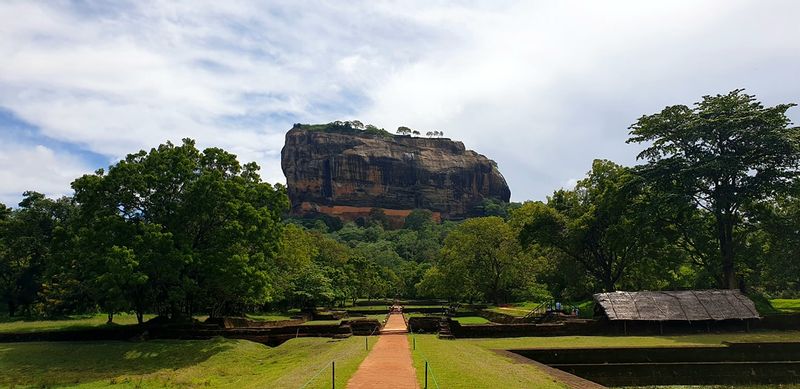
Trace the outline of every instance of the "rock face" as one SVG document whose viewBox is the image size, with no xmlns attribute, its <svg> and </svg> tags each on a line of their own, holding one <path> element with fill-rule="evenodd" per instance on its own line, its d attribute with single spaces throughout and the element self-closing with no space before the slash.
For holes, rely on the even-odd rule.
<svg viewBox="0 0 800 389">
<path fill-rule="evenodd" d="M 469 216 L 484 199 L 510 201 L 510 190 L 495 163 L 484 156 L 464 147 L 463 143 L 441 138 L 423 138 L 393 135 L 381 130 L 368 131 L 333 125 L 296 126 L 286 134 L 286 142 L 281 154 L 283 171 L 287 179 L 288 193 L 291 200 L 293 213 L 300 214 L 319 212 L 349 220 L 368 215 L 373 208 L 383 209 L 386 217 L 403 218 L 412 210 L 420 208 L 434 211 L 434 218 L 457 219 Z"/>
</svg>

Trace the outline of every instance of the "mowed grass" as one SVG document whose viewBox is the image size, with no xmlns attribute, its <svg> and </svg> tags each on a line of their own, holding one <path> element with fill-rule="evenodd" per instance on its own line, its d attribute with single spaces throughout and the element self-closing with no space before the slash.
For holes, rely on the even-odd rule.
<svg viewBox="0 0 800 389">
<path fill-rule="evenodd" d="M 302 324 L 303 325 L 340 325 L 342 320 L 313 320 L 311 321 L 307 321 Z"/>
<path fill-rule="evenodd" d="M 245 316 L 250 319 L 261 321 L 276 321 L 291 320 L 291 315 L 284 313 L 252 313 Z"/>
<path fill-rule="evenodd" d="M 508 357 L 501 356 L 489 349 L 467 340 L 440 340 L 434 335 L 416 335 L 416 350 L 412 351 L 413 360 L 420 386 L 424 388 L 425 361 L 429 361 L 429 388 L 436 388 L 435 381 L 440 388 L 456 389 L 531 388 L 563 388 L 564 386 L 556 382 L 549 376 L 531 364 L 516 363 Z M 409 335 L 409 341 L 413 343 L 413 338 Z"/>
<path fill-rule="evenodd" d="M 21 320 L 6 317 L 3 322 L 0 322 L 0 333 L 31 332 L 80 329 L 95 328 L 106 326 L 107 314 L 90 314 L 88 315 L 79 315 L 57 320 L 39 320 L 35 321 Z M 118 325 L 130 325 L 137 324 L 136 316 L 132 314 L 119 314 L 114 316 L 111 326 Z M 145 315 L 143 320 L 148 320 L 154 317 L 154 315 Z"/>
<path fill-rule="evenodd" d="M 542 303 L 536 302 L 516 302 L 518 303 L 509 304 L 502 306 L 491 306 L 486 309 L 489 311 L 504 314 L 516 317 L 524 317 L 534 309 L 540 307 Z M 574 303 L 570 303 L 579 309 L 579 316 L 582 318 L 592 318 L 594 309 L 594 302 L 590 300 Z M 567 303 L 565 303 L 565 310 L 569 310 L 566 305 Z"/>
<path fill-rule="evenodd" d="M 326 338 L 303 338 L 293 339 L 275 348 L 243 340 L 216 339 L 200 341 L 184 341 L 174 340 L 139 342 L 65 342 L 0 344 L 0 387 L 41 387 L 64 386 L 84 388 L 183 388 L 206 387 L 231 388 L 299 388 L 309 381 L 307 388 L 331 388 L 331 361 L 336 361 L 336 386 L 343 388 L 367 353 L 364 349 L 364 337 L 353 337 L 342 340 L 334 340 Z"/>
<path fill-rule="evenodd" d="M 800 313 L 800 299 L 773 299 L 769 301 L 775 310 L 785 313 Z"/>
<path fill-rule="evenodd" d="M 468 316 L 464 317 L 457 317 L 453 319 L 457 320 L 460 324 L 465 325 L 477 325 L 488 324 L 492 323 L 488 320 L 482 317 L 476 316 Z"/>
<path fill-rule="evenodd" d="M 523 363 L 494 351 L 527 348 L 584 348 L 615 347 L 718 346 L 723 347 L 723 341 L 757 342 L 800 341 L 800 330 L 786 332 L 754 332 L 748 333 L 645 337 L 593 336 L 498 338 L 500 339 L 472 339 L 440 340 L 434 335 L 422 335 L 408 336 L 411 343 L 416 336 L 416 349 L 413 353 L 414 363 L 421 386 L 424 378 L 424 362 L 428 359 L 432 374 L 441 388 L 485 389 L 496 388 L 558 388 L 563 386 L 532 364 Z M 429 378 L 429 385 L 433 383 L 433 378 Z"/>
</svg>

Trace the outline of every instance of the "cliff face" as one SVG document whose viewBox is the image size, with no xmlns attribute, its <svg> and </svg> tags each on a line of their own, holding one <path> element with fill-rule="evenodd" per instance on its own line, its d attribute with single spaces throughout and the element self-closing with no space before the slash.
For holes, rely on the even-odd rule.
<svg viewBox="0 0 800 389">
<path fill-rule="evenodd" d="M 386 216 L 403 217 L 413 209 L 424 208 L 435 212 L 435 217 L 449 219 L 465 217 L 486 197 L 509 202 L 511 192 L 494 162 L 473 151 L 465 149 L 463 143 L 444 139 L 419 138 L 353 130 L 310 129 L 317 126 L 296 126 L 286 134 L 286 142 L 282 152 L 282 168 L 287 180 L 288 191 L 294 214 L 320 212 L 351 220 L 358 216 L 366 216 L 372 208 L 384 208 Z"/>
</svg>

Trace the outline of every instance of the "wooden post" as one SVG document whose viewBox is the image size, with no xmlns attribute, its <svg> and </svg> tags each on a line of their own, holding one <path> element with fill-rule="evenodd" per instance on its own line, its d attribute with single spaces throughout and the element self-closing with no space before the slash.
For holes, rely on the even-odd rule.
<svg viewBox="0 0 800 389">
<path fill-rule="evenodd" d="M 369 350 L 368 343 L 368 336 L 366 336 L 365 339 L 365 350 L 367 351 Z"/>
<path fill-rule="evenodd" d="M 426 359 L 425 364 L 425 374 L 424 389 L 428 389 L 428 362 Z"/>
<path fill-rule="evenodd" d="M 332 389 L 335 389 L 335 361 L 332 361 Z"/>
<path fill-rule="evenodd" d="M 412 341 L 413 345 L 413 350 L 416 350 L 416 339 L 414 335 L 412 338 L 413 342 Z"/>
</svg>

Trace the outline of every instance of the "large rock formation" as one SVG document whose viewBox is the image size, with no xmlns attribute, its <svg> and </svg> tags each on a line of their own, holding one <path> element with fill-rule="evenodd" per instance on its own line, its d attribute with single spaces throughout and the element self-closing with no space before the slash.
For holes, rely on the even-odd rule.
<svg viewBox="0 0 800 389">
<path fill-rule="evenodd" d="M 463 143 L 441 138 L 424 138 L 394 135 L 370 126 L 365 130 L 354 128 L 348 123 L 336 122 L 328 125 L 295 125 L 286 135 L 286 142 L 282 152 L 282 168 L 287 180 L 288 191 L 294 214 L 319 212 L 349 220 L 368 215 L 373 208 L 381 208 L 388 217 L 397 219 L 405 217 L 411 210 L 421 208 L 433 211 L 436 218 L 455 219 L 469 216 L 484 199 L 509 201 L 510 191 L 495 162 L 471 150 L 466 150 Z"/>
</svg>

